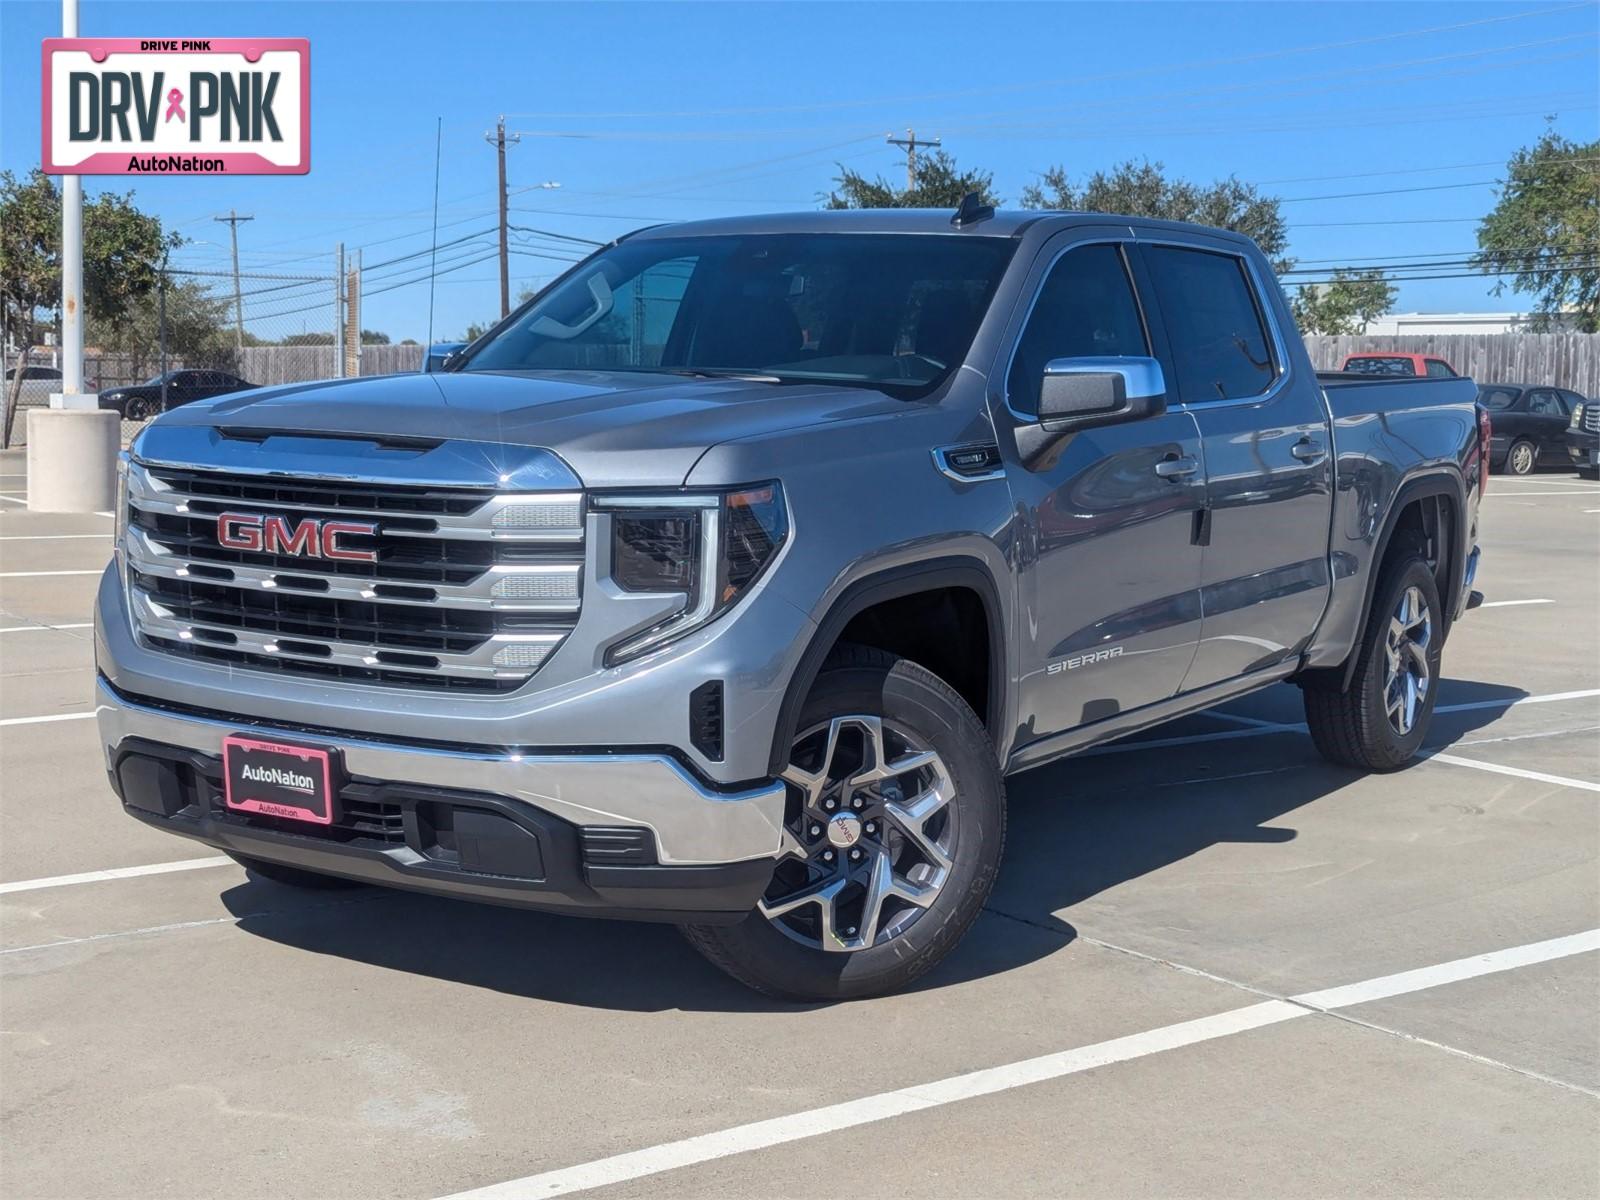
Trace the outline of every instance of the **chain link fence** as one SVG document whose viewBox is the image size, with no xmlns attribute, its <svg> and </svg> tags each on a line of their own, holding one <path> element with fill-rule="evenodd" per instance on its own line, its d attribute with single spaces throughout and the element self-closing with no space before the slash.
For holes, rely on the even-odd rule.
<svg viewBox="0 0 1600 1200">
<path fill-rule="evenodd" d="M 423 352 L 421 345 L 364 344 L 359 329 L 360 274 L 352 272 L 342 284 L 336 274 L 295 275 L 172 270 L 164 271 L 158 288 L 113 321 L 90 321 L 85 333 L 84 364 L 85 390 L 98 393 L 100 407 L 120 413 L 125 446 L 157 414 L 197 400 L 242 389 L 357 375 L 419 370 Z M 39 346 L 7 352 L 0 444 L 25 445 L 27 410 L 48 405 L 50 393 L 62 390 L 59 356 L 53 347 Z"/>
</svg>

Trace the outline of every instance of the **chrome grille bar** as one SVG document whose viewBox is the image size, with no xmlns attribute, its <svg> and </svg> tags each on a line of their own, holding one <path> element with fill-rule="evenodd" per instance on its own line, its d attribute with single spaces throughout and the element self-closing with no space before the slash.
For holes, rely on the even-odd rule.
<svg viewBox="0 0 1600 1200">
<path fill-rule="evenodd" d="M 121 544 L 131 615 L 142 642 L 156 651 L 202 655 L 246 669 L 365 680 L 390 687 L 508 689 L 526 682 L 566 638 L 581 607 L 584 496 L 577 491 L 507 492 L 467 488 L 458 480 L 398 484 L 245 474 L 193 464 L 149 466 L 136 460 L 127 465 L 127 523 Z M 223 512 L 295 529 L 305 522 L 359 522 L 342 559 L 330 548 L 257 537 L 254 546 L 219 541 L 212 529 Z"/>
</svg>

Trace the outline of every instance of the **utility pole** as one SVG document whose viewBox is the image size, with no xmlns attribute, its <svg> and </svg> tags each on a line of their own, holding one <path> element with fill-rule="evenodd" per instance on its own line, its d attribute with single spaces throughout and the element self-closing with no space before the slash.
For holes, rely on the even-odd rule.
<svg viewBox="0 0 1600 1200">
<path fill-rule="evenodd" d="M 906 191 L 911 192 L 916 190 L 916 152 L 919 145 L 927 147 L 940 147 L 942 143 L 940 138 L 925 139 L 919 142 L 912 129 L 908 128 L 906 138 L 898 138 L 890 134 L 886 138 L 886 143 L 906 149 L 907 155 L 907 180 Z"/>
<path fill-rule="evenodd" d="M 83 390 L 83 237 L 82 233 L 83 187 L 81 174 L 69 174 L 62 179 L 62 233 L 61 244 L 62 400 L 58 403 L 52 399 L 52 407 L 77 408 L 82 402 L 76 399 Z M 62 0 L 63 38 L 78 37 L 78 0 Z"/>
<path fill-rule="evenodd" d="M 344 362 L 345 296 L 346 281 L 345 274 L 345 249 L 343 243 L 338 243 L 336 251 L 334 301 L 334 372 L 336 378 L 345 378 Z"/>
<path fill-rule="evenodd" d="M 236 350 L 238 358 L 235 365 L 236 369 L 242 369 L 242 361 L 243 339 L 242 300 L 237 239 L 237 226 L 239 222 L 252 220 L 253 216 L 240 216 L 232 209 L 227 217 L 214 217 L 215 221 L 229 223 L 232 252 L 232 266 L 235 296 L 236 318 Z"/>
<path fill-rule="evenodd" d="M 485 140 L 496 146 L 498 163 L 499 251 L 499 268 L 502 318 L 508 315 L 510 306 L 508 247 L 508 205 L 506 155 L 508 137 L 505 126 L 505 119 L 503 113 L 498 119 L 496 129 L 493 133 L 485 133 Z M 508 138 L 513 145 L 520 143 L 521 135 L 513 132 Z"/>
</svg>

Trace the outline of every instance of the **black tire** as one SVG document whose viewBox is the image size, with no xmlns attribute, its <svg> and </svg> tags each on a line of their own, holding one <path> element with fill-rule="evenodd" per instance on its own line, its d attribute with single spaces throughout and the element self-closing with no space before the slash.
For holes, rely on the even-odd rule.
<svg viewBox="0 0 1600 1200">
<path fill-rule="evenodd" d="M 159 399 L 147 397 L 132 397 L 125 402 L 124 419 L 131 420 L 149 420 L 159 414 Z"/>
<path fill-rule="evenodd" d="M 758 909 L 737 925 L 681 927 L 686 939 L 716 966 L 746 985 L 769 996 L 801 1001 L 837 1001 L 886 994 L 906 987 L 949 954 L 973 923 L 990 894 L 1001 858 L 1005 829 L 1004 785 L 994 750 L 981 723 L 961 697 L 943 680 L 914 662 L 869 647 L 841 646 L 825 662 L 800 713 L 797 729 L 802 732 L 848 714 L 878 716 L 913 734 L 939 755 L 951 782 L 960 823 L 948 877 L 929 906 L 904 931 L 864 949 L 835 953 L 795 941 Z"/>
<path fill-rule="evenodd" d="M 1533 473 L 1537 465 L 1538 459 L 1537 447 L 1528 439 L 1519 439 L 1509 447 L 1500 469 L 1502 473 L 1517 476 L 1525 476 Z"/>
<path fill-rule="evenodd" d="M 308 890 L 326 891 L 351 889 L 366 886 L 361 882 L 340 877 L 320 874 L 227 851 L 227 854 L 252 874 L 276 883 Z"/>
<path fill-rule="evenodd" d="M 1582 478 L 1590 480 L 1600 481 L 1600 467 L 1584 467 L 1578 469 L 1577 474 Z"/>
<path fill-rule="evenodd" d="M 1426 736 L 1437 697 L 1444 636 L 1444 616 L 1432 570 L 1420 555 L 1408 549 L 1398 551 L 1382 570 L 1358 650 L 1359 656 L 1349 688 L 1342 690 L 1312 687 L 1303 688 L 1306 717 L 1312 738 L 1322 756 L 1336 764 L 1374 771 L 1393 771 L 1413 758 Z M 1432 618 L 1431 634 L 1425 655 L 1430 671 L 1430 685 L 1419 701 L 1411 728 L 1402 735 L 1391 722 L 1385 703 L 1386 651 L 1391 619 L 1409 588 L 1418 589 Z"/>
</svg>

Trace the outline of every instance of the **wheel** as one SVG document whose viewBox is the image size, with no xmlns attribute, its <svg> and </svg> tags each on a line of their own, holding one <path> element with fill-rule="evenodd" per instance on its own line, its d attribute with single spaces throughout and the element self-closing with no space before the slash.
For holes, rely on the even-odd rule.
<svg viewBox="0 0 1600 1200">
<path fill-rule="evenodd" d="M 1304 689 L 1304 700 L 1309 729 L 1320 753 L 1334 763 L 1379 771 L 1395 770 L 1414 756 L 1426 734 L 1436 700 L 1442 652 L 1442 611 L 1432 570 L 1419 554 L 1405 553 L 1386 567 L 1375 594 L 1373 607 L 1363 634 L 1356 669 L 1350 686 L 1343 691 Z"/>
<path fill-rule="evenodd" d="M 1537 451 L 1532 442 L 1525 440 L 1519 440 L 1512 444 L 1507 453 L 1503 468 L 1504 473 L 1521 476 L 1530 474 L 1534 470 L 1537 460 Z"/>
<path fill-rule="evenodd" d="M 358 881 L 306 871 L 296 868 L 227 851 L 228 855 L 251 873 L 276 883 L 311 890 L 340 890 L 367 886 Z"/>
<path fill-rule="evenodd" d="M 124 418 L 130 420 L 149 420 L 159 413 L 159 400 L 151 397 L 132 397 L 125 403 Z"/>
<path fill-rule="evenodd" d="M 1600 467 L 1580 467 L 1577 472 L 1580 477 L 1586 479 L 1600 481 Z"/>
<path fill-rule="evenodd" d="M 903 988 L 943 959 L 971 926 L 990 893 L 1000 860 L 1005 828 L 1004 787 L 995 753 L 982 725 L 960 696 L 938 677 L 913 662 L 870 648 L 846 646 L 829 656 L 803 707 L 785 779 L 791 799 L 785 853 L 757 910 L 735 925 L 683 927 L 686 938 L 718 967 L 759 992 L 788 999 L 833 1001 L 877 995 Z"/>
</svg>

